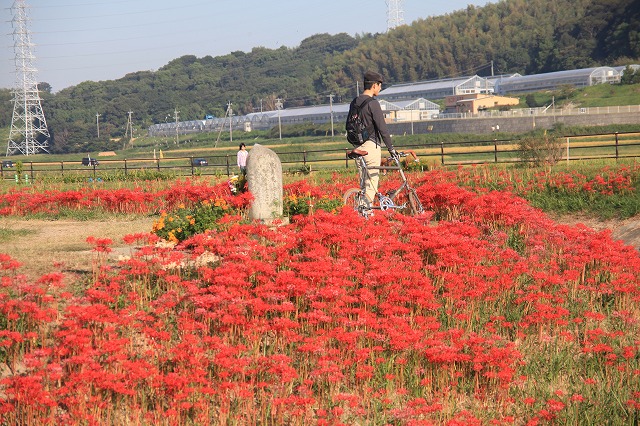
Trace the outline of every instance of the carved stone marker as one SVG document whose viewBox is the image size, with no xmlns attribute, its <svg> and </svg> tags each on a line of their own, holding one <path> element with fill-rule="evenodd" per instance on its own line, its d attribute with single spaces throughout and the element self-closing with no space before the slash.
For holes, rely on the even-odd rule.
<svg viewBox="0 0 640 426">
<path fill-rule="evenodd" d="M 247 161 L 247 182 L 249 191 L 254 198 L 249 209 L 249 218 L 255 220 L 270 221 L 270 220 L 282 218 L 283 214 L 282 164 L 276 153 L 269 149 L 259 144 L 255 144 L 251 149 Z"/>
</svg>

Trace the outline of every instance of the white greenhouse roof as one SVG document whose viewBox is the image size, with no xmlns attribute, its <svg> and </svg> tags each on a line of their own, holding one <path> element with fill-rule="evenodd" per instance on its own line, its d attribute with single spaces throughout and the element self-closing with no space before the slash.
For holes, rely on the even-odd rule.
<svg viewBox="0 0 640 426">
<path fill-rule="evenodd" d="M 613 67 L 592 67 L 594 68 L 589 68 L 570 70 L 552 72 L 548 73 L 527 75 L 522 76 L 522 75 L 506 78 L 500 81 L 502 83 L 512 83 L 524 81 L 530 81 L 557 80 L 566 79 L 574 77 L 577 78 L 581 77 L 588 78 L 595 75 L 600 75 L 608 73 L 618 73 Z"/>
<path fill-rule="evenodd" d="M 472 79 L 474 77 L 464 77 L 462 78 L 425 81 L 394 85 L 385 89 L 380 92 L 380 97 L 401 93 L 423 92 L 444 89 L 452 89 Z"/>
</svg>

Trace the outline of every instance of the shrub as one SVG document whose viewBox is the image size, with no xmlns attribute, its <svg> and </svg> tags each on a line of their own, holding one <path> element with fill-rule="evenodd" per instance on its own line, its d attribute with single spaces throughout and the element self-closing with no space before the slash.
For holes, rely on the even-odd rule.
<svg viewBox="0 0 640 426">
<path fill-rule="evenodd" d="M 215 229 L 217 226 L 217 221 L 225 215 L 231 213 L 232 209 L 223 198 L 217 198 L 213 200 L 206 200 L 196 204 L 192 207 L 186 207 L 184 204 L 180 205 L 176 211 L 171 213 L 162 212 L 159 219 L 153 225 L 152 232 L 161 238 L 174 243 L 178 243 L 194 235 L 202 233 L 209 229 Z"/>
<path fill-rule="evenodd" d="M 536 166 L 551 166 L 558 162 L 562 156 L 562 139 L 553 136 L 549 136 L 545 130 L 543 136 L 538 136 L 534 135 L 525 137 L 519 140 L 519 149 L 521 153 L 521 157 L 522 161 L 530 163 Z"/>
</svg>

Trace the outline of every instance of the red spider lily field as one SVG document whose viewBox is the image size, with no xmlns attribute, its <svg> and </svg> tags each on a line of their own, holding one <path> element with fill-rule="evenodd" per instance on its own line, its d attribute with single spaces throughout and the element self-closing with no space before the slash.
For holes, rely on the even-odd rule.
<svg viewBox="0 0 640 426">
<path fill-rule="evenodd" d="M 0 411 L 3 425 L 597 425 L 637 425 L 640 418 L 640 255 L 636 249 L 612 238 L 610 232 L 556 223 L 524 198 L 539 190 L 598 198 L 635 194 L 640 168 L 636 165 L 604 170 L 592 179 L 575 173 L 541 173 L 524 178 L 516 172 L 492 172 L 482 168 L 412 172 L 408 175 L 427 211 L 415 217 L 379 210 L 368 221 L 341 205 L 341 195 L 357 181 L 354 175 L 337 173 L 324 180 L 304 179 L 285 184 L 286 223 L 265 225 L 248 221 L 246 213 L 252 195 L 235 191 L 225 182 L 186 180 L 166 186 L 147 182 L 130 189 L 82 188 L 76 190 L 13 188 L 0 195 L 0 216 L 49 215 L 79 211 L 156 215 L 154 228 L 123 238 L 132 247 L 131 256 L 115 261 L 108 255 L 114 242 L 95 234 L 85 242 L 94 253 L 92 273 L 71 281 L 52 264 L 51 271 L 34 280 L 27 279 L 18 261 L 7 254 L 0 254 Z M 384 177 L 382 191 L 398 183 L 393 177 Z"/>
</svg>

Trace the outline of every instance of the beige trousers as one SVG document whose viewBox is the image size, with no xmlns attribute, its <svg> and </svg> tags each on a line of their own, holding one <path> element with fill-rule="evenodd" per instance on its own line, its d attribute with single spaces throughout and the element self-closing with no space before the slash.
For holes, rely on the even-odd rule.
<svg viewBox="0 0 640 426">
<path fill-rule="evenodd" d="M 357 148 L 368 152 L 368 154 L 363 157 L 369 172 L 368 178 L 365 170 L 361 170 L 360 163 L 358 163 L 358 170 L 361 177 L 364 172 L 364 187 L 363 189 L 373 204 L 378 189 L 379 177 L 379 169 L 371 169 L 371 167 L 380 167 L 381 161 L 381 148 L 372 141 L 369 140 Z"/>
</svg>

